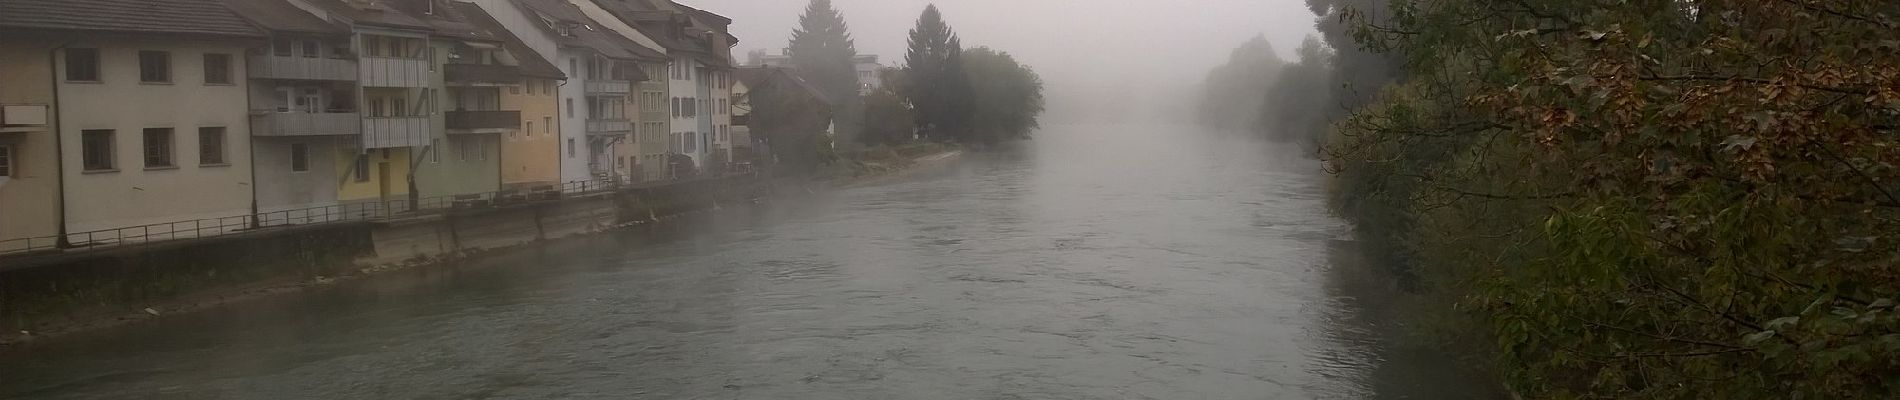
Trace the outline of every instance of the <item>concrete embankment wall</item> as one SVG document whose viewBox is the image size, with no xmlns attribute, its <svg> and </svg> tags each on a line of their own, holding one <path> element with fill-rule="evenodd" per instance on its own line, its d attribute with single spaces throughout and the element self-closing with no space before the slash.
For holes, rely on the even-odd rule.
<svg viewBox="0 0 1900 400">
<path fill-rule="evenodd" d="M 441 262 L 475 254 L 518 247 L 542 241 L 595 233 L 670 216 L 760 198 L 774 189 L 769 182 L 746 177 L 683 182 L 671 185 L 494 206 L 472 207 L 396 220 L 314 226 L 222 238 L 172 242 L 136 247 L 25 260 L 0 260 L 0 334 L 0 338 L 24 330 L 58 329 L 59 325 L 141 312 L 149 306 L 169 313 L 164 304 L 195 296 L 242 296 L 245 290 L 273 287 L 293 287 L 402 267 Z"/>
</svg>

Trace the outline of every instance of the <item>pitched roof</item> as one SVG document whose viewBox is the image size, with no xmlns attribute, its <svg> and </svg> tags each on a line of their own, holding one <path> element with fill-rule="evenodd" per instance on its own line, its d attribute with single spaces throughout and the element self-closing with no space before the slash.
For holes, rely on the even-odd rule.
<svg viewBox="0 0 1900 400">
<path fill-rule="evenodd" d="M 347 3 L 343 0 L 305 0 L 306 2 L 349 20 L 356 24 L 416 30 L 433 30 L 434 27 L 423 21 L 407 15 L 399 10 L 393 9 L 386 5 L 374 2 L 362 4 L 353 4 Z M 355 3 L 360 0 L 347 0 Z"/>
<path fill-rule="evenodd" d="M 221 0 L 225 6 L 242 17 L 268 30 L 325 34 L 348 34 L 347 28 L 333 24 L 282 0 Z"/>
<path fill-rule="evenodd" d="M 566 79 L 565 75 L 553 64 L 534 51 L 496 20 L 477 5 L 472 3 L 454 2 L 457 9 L 473 27 L 490 32 L 502 41 L 507 52 L 516 59 L 518 66 L 524 75 L 543 78 Z"/>
<path fill-rule="evenodd" d="M 729 53 L 729 49 L 718 49 L 705 39 L 685 34 L 694 17 L 688 13 L 695 12 L 705 15 L 697 18 L 712 18 L 729 22 L 730 20 L 713 14 L 691 9 L 669 1 L 659 2 L 647 0 L 593 0 L 597 5 L 628 24 L 669 51 L 684 52 L 715 66 L 726 67 L 731 65 L 730 56 L 719 56 Z M 723 32 L 715 32 L 722 35 L 731 36 Z"/>
<path fill-rule="evenodd" d="M 109 32 L 183 34 L 246 37 L 264 37 L 263 32 L 214 0 L 0 0 L 0 28 L 48 29 Z"/>
<path fill-rule="evenodd" d="M 789 89 L 800 91 L 808 95 L 814 99 L 827 105 L 835 104 L 815 86 L 798 76 L 793 69 L 778 67 L 761 66 L 763 67 L 742 67 L 733 69 L 733 76 L 741 83 L 755 91 L 765 90 L 780 85 L 789 85 Z"/>
<path fill-rule="evenodd" d="M 488 31 L 478 29 L 468 22 L 469 17 L 458 7 L 452 5 L 456 1 L 444 0 L 384 0 L 391 7 L 430 26 L 436 36 L 466 40 L 490 42 L 501 42 L 500 38 Z"/>
<path fill-rule="evenodd" d="M 559 23 L 568 25 L 566 36 L 552 27 L 541 24 L 534 24 L 554 38 L 562 47 L 590 49 L 606 57 L 618 59 L 630 59 L 645 58 L 635 52 L 639 45 L 618 35 L 607 32 L 605 27 L 600 26 L 576 7 L 561 0 L 513 0 L 513 2 L 530 12 L 544 16 Z"/>
</svg>

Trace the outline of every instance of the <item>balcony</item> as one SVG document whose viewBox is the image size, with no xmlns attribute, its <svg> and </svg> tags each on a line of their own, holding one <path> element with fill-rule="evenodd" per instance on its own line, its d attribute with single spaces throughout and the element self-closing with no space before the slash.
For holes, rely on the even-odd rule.
<svg viewBox="0 0 1900 400">
<path fill-rule="evenodd" d="M 390 87 L 423 88 L 430 87 L 430 69 L 429 60 L 423 59 L 368 57 L 364 57 L 361 61 L 361 76 L 362 86 L 369 87 Z"/>
<path fill-rule="evenodd" d="M 248 73 L 251 78 L 268 79 L 320 80 L 341 81 L 354 81 L 358 79 L 357 61 L 344 59 L 280 56 L 267 56 L 253 55 L 248 58 Z"/>
<path fill-rule="evenodd" d="M 359 113 L 289 113 L 269 112 L 260 114 L 254 114 L 251 119 L 253 136 L 271 137 L 320 136 L 339 135 L 356 135 L 361 133 L 363 128 L 362 120 Z"/>
<path fill-rule="evenodd" d="M 445 115 L 445 124 L 450 133 L 485 133 L 498 132 L 502 130 L 518 129 L 521 123 L 520 111 L 447 111 Z"/>
<path fill-rule="evenodd" d="M 631 82 L 620 80 L 587 80 L 585 83 L 585 90 L 587 95 L 628 95 L 631 91 Z"/>
<path fill-rule="evenodd" d="M 586 133 L 589 135 L 620 135 L 632 133 L 632 121 L 625 119 L 591 119 L 586 121 Z"/>
<path fill-rule="evenodd" d="M 514 66 L 473 64 L 447 64 L 444 68 L 444 77 L 447 84 L 451 86 L 498 86 L 519 84 L 522 80 L 519 68 Z"/>
<path fill-rule="evenodd" d="M 0 105 L 0 132 L 18 132 L 45 131 L 48 123 L 48 105 Z"/>
<path fill-rule="evenodd" d="M 430 143 L 430 119 L 425 116 L 415 116 L 413 117 L 373 117 L 362 119 L 361 123 L 363 127 L 365 148 L 391 148 L 424 146 Z"/>
</svg>

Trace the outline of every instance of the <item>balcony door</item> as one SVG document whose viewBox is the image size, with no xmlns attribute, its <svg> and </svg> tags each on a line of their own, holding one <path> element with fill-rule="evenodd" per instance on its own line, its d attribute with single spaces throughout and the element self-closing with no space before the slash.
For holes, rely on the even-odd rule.
<svg viewBox="0 0 1900 400">
<path fill-rule="evenodd" d="M 281 106 L 277 107 L 277 112 L 316 113 L 324 113 L 322 93 L 316 88 L 278 88 L 277 90 Z"/>
</svg>

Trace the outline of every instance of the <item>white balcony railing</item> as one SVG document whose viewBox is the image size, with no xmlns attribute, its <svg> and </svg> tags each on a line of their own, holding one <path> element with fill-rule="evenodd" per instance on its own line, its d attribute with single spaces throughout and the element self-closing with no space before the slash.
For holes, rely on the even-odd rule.
<svg viewBox="0 0 1900 400">
<path fill-rule="evenodd" d="M 591 119 L 586 121 L 587 126 L 586 133 L 592 135 L 614 135 L 631 133 L 632 129 L 632 122 L 625 119 Z"/>
<path fill-rule="evenodd" d="M 45 127 L 48 123 L 48 105 L 0 105 L 0 127 Z"/>
<path fill-rule="evenodd" d="M 618 80 L 587 80 L 585 89 L 587 94 L 625 95 L 631 92 L 631 82 Z"/>
<path fill-rule="evenodd" d="M 248 58 L 249 77 L 263 79 L 281 79 L 355 81 L 358 77 L 358 69 L 356 60 L 325 58 L 281 56 L 267 56 L 253 55 Z"/>
<path fill-rule="evenodd" d="M 362 85 L 368 87 L 394 87 L 417 88 L 429 87 L 430 81 L 430 66 L 428 60 L 420 59 L 370 57 L 364 57 L 361 61 L 361 77 Z"/>
<path fill-rule="evenodd" d="M 364 147 L 369 148 L 391 148 L 424 146 L 430 143 L 430 118 L 421 116 L 414 117 L 373 117 L 362 119 L 364 138 Z"/>
<path fill-rule="evenodd" d="M 252 116 L 252 135 L 257 136 L 310 136 L 333 135 L 360 135 L 364 127 L 359 113 L 287 113 L 271 112 Z"/>
</svg>

